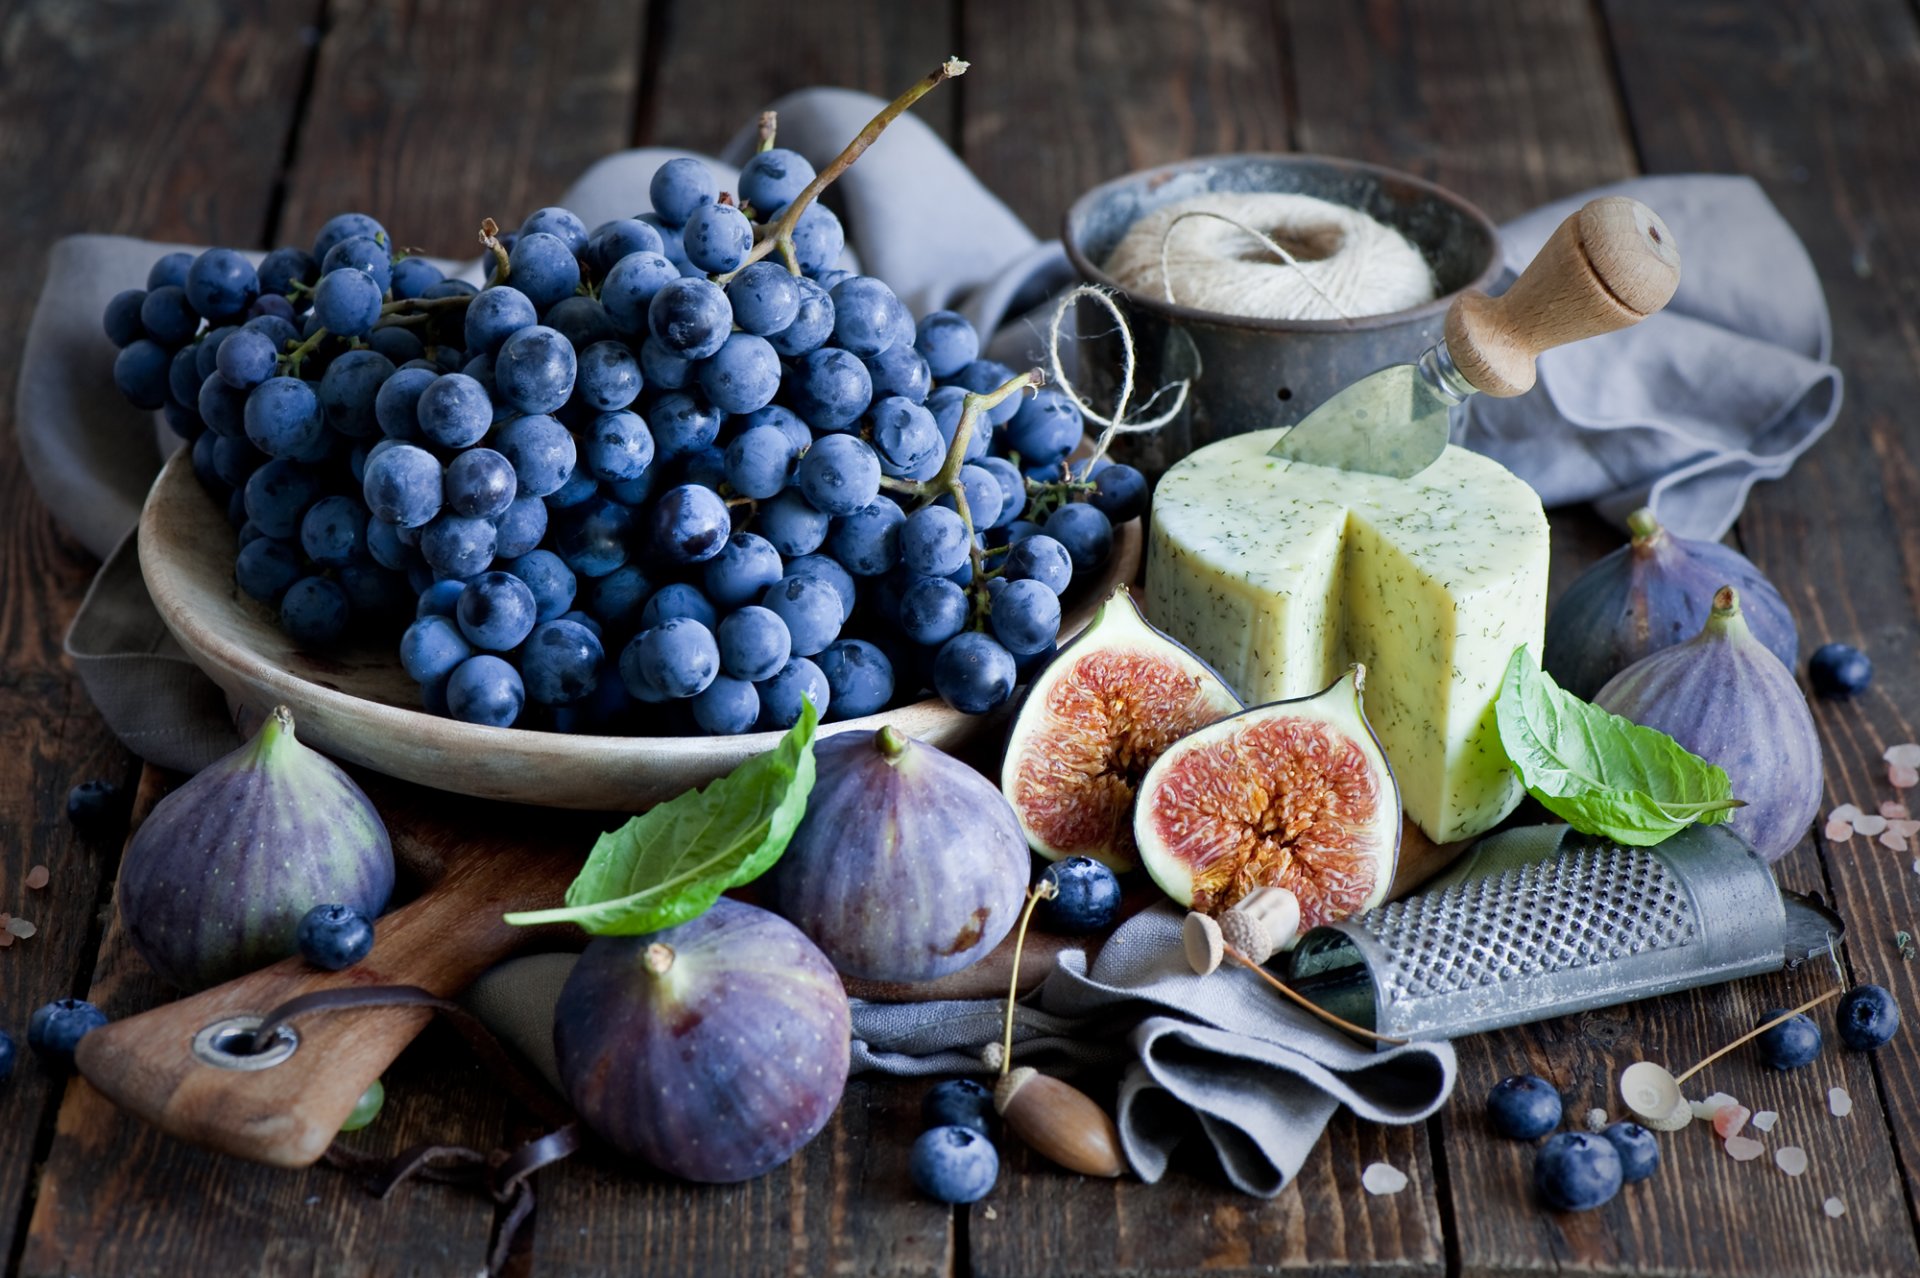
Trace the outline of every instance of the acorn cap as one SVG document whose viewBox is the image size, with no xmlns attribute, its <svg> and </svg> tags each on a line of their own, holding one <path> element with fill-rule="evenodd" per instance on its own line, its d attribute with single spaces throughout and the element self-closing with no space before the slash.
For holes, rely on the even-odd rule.
<svg viewBox="0 0 1920 1278">
<path fill-rule="evenodd" d="M 1182 928 L 1183 944 L 1188 962 L 1197 974 L 1206 975 L 1215 972 L 1224 958 L 1223 934 L 1220 925 L 1211 917 L 1199 911 L 1192 911 L 1187 915 Z"/>
</svg>

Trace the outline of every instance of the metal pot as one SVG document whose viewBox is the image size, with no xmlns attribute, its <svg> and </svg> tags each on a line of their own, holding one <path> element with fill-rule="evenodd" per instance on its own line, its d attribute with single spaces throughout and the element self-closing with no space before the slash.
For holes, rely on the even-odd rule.
<svg viewBox="0 0 1920 1278">
<path fill-rule="evenodd" d="M 1489 288 L 1502 271 L 1496 228 L 1479 208 L 1437 185 L 1381 166 L 1313 155 L 1250 153 L 1197 158 L 1132 174 L 1091 189 L 1068 210 L 1062 231 L 1066 252 L 1083 280 L 1113 290 L 1132 330 L 1137 355 L 1135 407 L 1156 387 L 1185 378 L 1193 382 L 1186 405 L 1178 419 L 1156 433 L 1118 436 L 1113 453 L 1154 477 L 1194 449 L 1228 435 L 1295 423 L 1339 390 L 1378 368 L 1414 360 L 1441 337 L 1445 311 L 1458 291 Z M 1272 320 L 1223 315 L 1124 291 L 1102 267 L 1133 222 L 1167 204 L 1213 192 L 1299 193 L 1361 210 L 1405 235 L 1426 256 L 1442 295 L 1417 308 L 1347 320 Z M 1095 406 L 1112 405 L 1122 351 L 1106 316 L 1087 309 L 1078 347 L 1080 379 Z"/>
</svg>

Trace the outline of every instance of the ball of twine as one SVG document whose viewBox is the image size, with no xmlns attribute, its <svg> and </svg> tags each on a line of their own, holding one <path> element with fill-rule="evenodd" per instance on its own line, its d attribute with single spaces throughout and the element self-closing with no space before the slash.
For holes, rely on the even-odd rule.
<svg viewBox="0 0 1920 1278">
<path fill-rule="evenodd" d="M 1128 292 L 1215 313 L 1276 320 L 1349 319 L 1401 310 L 1434 300 L 1438 290 L 1425 256 L 1397 230 L 1354 208 L 1303 195 L 1274 193 L 1213 193 L 1173 203 L 1133 223 L 1104 267 Z"/>
</svg>

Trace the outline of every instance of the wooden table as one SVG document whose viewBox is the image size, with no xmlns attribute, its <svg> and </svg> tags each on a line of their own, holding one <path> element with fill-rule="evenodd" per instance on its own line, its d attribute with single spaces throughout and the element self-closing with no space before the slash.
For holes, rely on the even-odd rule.
<svg viewBox="0 0 1920 1278">
<path fill-rule="evenodd" d="M 889 94 L 956 50 L 974 71 L 927 100 L 920 112 L 1031 225 L 1048 233 L 1078 191 L 1128 169 L 1211 151 L 1289 148 L 1376 160 L 1438 179 L 1501 216 L 1636 172 L 1750 172 L 1804 239 L 1827 287 L 1849 399 L 1837 428 L 1783 481 L 1756 488 L 1734 537 L 1788 597 L 1808 648 L 1832 638 L 1865 646 L 1879 674 L 1860 702 L 1818 705 L 1832 803 L 1887 799 L 1881 748 L 1920 736 L 1920 451 L 1909 443 L 1920 387 L 1920 24 L 1907 0 L 1786 3 L 1638 0 L 1418 3 L 886 0 L 495 4 L 458 0 L 234 0 L 222 4 L 128 5 L 96 0 L 0 0 L 0 223 L 13 263 L 0 296 L 0 349 L 17 351 L 52 238 L 81 229 L 260 247 L 306 239 L 328 213 L 365 207 L 429 252 L 468 252 L 481 215 L 517 221 L 602 155 L 639 142 L 714 149 L 761 105 L 793 87 L 834 82 Z M 1920 1066 L 1917 1029 L 1872 1058 L 1830 1049 L 1812 1069 L 1778 1076 L 1736 1056 L 1707 1080 L 1783 1118 L 1771 1143 L 1801 1143 L 1813 1164 L 1802 1178 L 1729 1159 L 1702 1129 L 1668 1139 L 1662 1173 L 1594 1214 L 1550 1216 L 1530 1201 L 1530 1149 L 1490 1137 L 1480 1113 L 1487 1087 L 1519 1070 L 1554 1078 L 1575 1114 L 1614 1104 L 1609 1081 L 1634 1058 L 1686 1062 L 1831 978 L 1809 970 L 1463 1041 L 1457 1097 L 1427 1126 L 1385 1129 L 1337 1118 L 1294 1185 L 1270 1203 L 1232 1195 L 1197 1168 L 1155 1186 L 1075 1180 L 1008 1146 L 1002 1182 L 983 1204 L 954 1210 L 915 1199 L 903 1184 L 920 1085 L 856 1080 L 834 1124 L 789 1167 L 737 1188 L 692 1189 L 582 1160 L 543 1175 L 534 1261 L 539 1275 L 1464 1273 L 1919 1274 Z M 449 1188 L 415 1185 L 378 1204 L 337 1171 L 275 1172 L 184 1148 L 119 1115 L 89 1090 L 26 1062 L 0 1094 L 0 1253 L 9 1275 L 468 1274 L 479 1268 L 493 1207 Z M 0 953 L 0 1023 L 17 1034 L 40 1002 L 80 993 L 123 1015 L 164 996 L 107 920 L 120 837 L 77 838 L 62 814 L 67 788 L 85 777 L 139 780 L 62 659 L 59 641 L 94 567 L 40 508 L 13 449 L 1 452 L 0 907 L 35 919 L 40 935 Z M 1848 978 L 1884 983 L 1920 1019 L 1920 984 L 1891 939 L 1920 918 L 1920 882 L 1908 855 L 1811 838 L 1780 865 L 1788 885 L 1827 892 L 1852 922 Z M 433 1138 L 490 1146 L 525 1124 L 449 1040 L 431 1033 L 390 1072 L 388 1110 L 358 1144 L 384 1152 Z M 1557 584 L 1613 539 L 1583 512 L 1556 512 Z M 1412 1177 L 1397 1197 L 1368 1197 L 1359 1173 L 1381 1159 Z M 1823 1099 L 1833 1085 L 1851 1090 L 1852 1117 L 1830 1118 Z M 0 359 L 0 404 L 11 405 L 15 361 Z M 44 892 L 21 884 L 37 862 L 54 872 Z"/>
</svg>

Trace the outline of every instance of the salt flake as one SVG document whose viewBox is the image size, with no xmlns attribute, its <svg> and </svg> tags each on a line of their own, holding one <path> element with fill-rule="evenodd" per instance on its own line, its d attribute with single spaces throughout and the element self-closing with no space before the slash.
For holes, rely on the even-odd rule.
<svg viewBox="0 0 1920 1278">
<path fill-rule="evenodd" d="M 1889 829 L 1879 837 L 1878 842 L 1883 846 L 1897 852 L 1904 852 L 1909 850 L 1908 839 L 1896 830 Z"/>
<path fill-rule="evenodd" d="M 1769 1133 L 1774 1129 L 1779 1117 L 1777 1111 L 1758 1111 L 1752 1116 L 1751 1123 L 1753 1127 L 1760 1131 Z"/>
<path fill-rule="evenodd" d="M 1604 1109 L 1594 1108 L 1589 1110 L 1586 1116 L 1586 1126 L 1589 1131 L 1598 1133 L 1608 1126 L 1608 1114 Z"/>
<path fill-rule="evenodd" d="M 1827 822 L 1823 832 L 1826 839 L 1829 843 L 1835 843 L 1848 841 L 1853 837 L 1854 831 L 1851 823 L 1836 820 Z"/>
<path fill-rule="evenodd" d="M 1908 818 L 1889 818 L 1889 830 L 1897 833 L 1911 840 L 1916 834 L 1920 834 L 1920 820 Z"/>
<path fill-rule="evenodd" d="M 13 934 L 9 931 L 0 928 L 0 950 L 9 947 L 13 944 L 15 939 Z"/>
<path fill-rule="evenodd" d="M 1837 1218 L 1845 1214 L 1846 1208 L 1844 1203 L 1839 1197 L 1829 1197 L 1824 1201 L 1823 1209 L 1828 1218 Z"/>
<path fill-rule="evenodd" d="M 27 888 L 33 890 L 38 890 L 46 887 L 50 879 L 50 872 L 45 864 L 39 864 L 32 867 L 27 874 L 24 881 Z"/>
<path fill-rule="evenodd" d="M 1846 1089 L 1839 1087 L 1829 1089 L 1828 1098 L 1828 1105 L 1831 1114 L 1836 1117 L 1844 1117 L 1850 1114 L 1853 1108 L 1852 1099 Z"/>
<path fill-rule="evenodd" d="M 1920 768 L 1920 744 L 1912 743 L 1903 743 L 1888 747 L 1883 753 L 1883 759 L 1892 765 L 1914 768 Z"/>
<path fill-rule="evenodd" d="M 1808 1156 L 1802 1148 L 1795 1146 L 1785 1146 L 1777 1150 L 1774 1157 L 1777 1165 L 1788 1176 L 1800 1176 L 1808 1167 Z"/>
<path fill-rule="evenodd" d="M 37 926 L 29 920 L 18 917 L 11 917 L 6 924 L 6 930 L 16 937 L 26 939 L 33 937 L 37 932 Z"/>
<path fill-rule="evenodd" d="M 1764 1151 L 1764 1144 L 1747 1136 L 1734 1135 L 1725 1141 L 1726 1152 L 1736 1161 L 1750 1161 L 1760 1156 Z"/>
<path fill-rule="evenodd" d="M 1920 770 L 1902 765 L 1890 765 L 1888 771 L 1889 782 L 1892 787 L 1903 790 L 1913 788 L 1916 784 L 1920 784 Z"/>
<path fill-rule="evenodd" d="M 1903 803 L 1895 801 L 1883 801 L 1879 806 L 1879 814 L 1891 821 L 1908 819 L 1911 814 L 1907 806 Z"/>
<path fill-rule="evenodd" d="M 1731 1139 L 1738 1135 L 1745 1126 L 1752 1113 L 1749 1109 L 1736 1103 L 1724 1106 L 1714 1115 L 1713 1124 L 1716 1132 L 1724 1139 Z"/>
<path fill-rule="evenodd" d="M 1887 818 L 1874 814 L 1864 814 L 1852 821 L 1852 826 L 1857 833 L 1868 836 L 1878 836 L 1888 828 Z"/>
<path fill-rule="evenodd" d="M 1401 1191 L 1409 1184 L 1407 1174 L 1384 1162 L 1371 1163 L 1364 1171 L 1362 1178 L 1363 1187 L 1370 1193 L 1376 1195 L 1391 1195 Z"/>
<path fill-rule="evenodd" d="M 1691 1102 L 1694 1117 L 1699 1120 L 1714 1121 L 1721 1110 L 1728 1106 L 1738 1104 L 1735 1098 L 1723 1092 L 1715 1092 L 1702 1101 Z"/>
<path fill-rule="evenodd" d="M 1861 815 L 1861 811 L 1855 804 L 1847 803 L 1835 808 L 1828 816 L 1828 822 L 1845 822 L 1850 824 L 1855 818 Z"/>
</svg>

